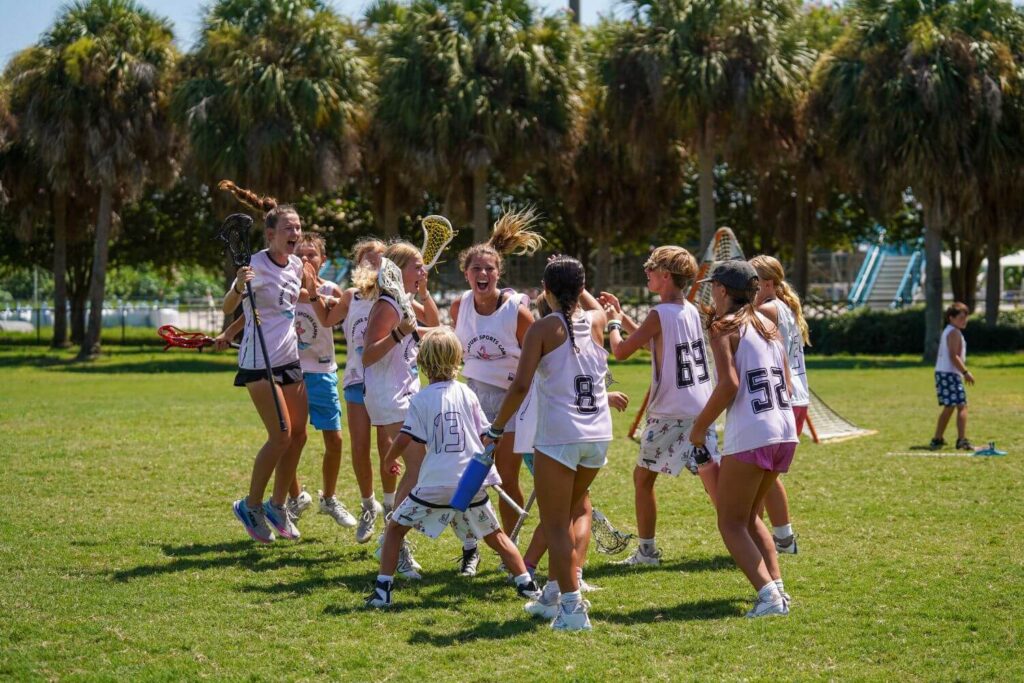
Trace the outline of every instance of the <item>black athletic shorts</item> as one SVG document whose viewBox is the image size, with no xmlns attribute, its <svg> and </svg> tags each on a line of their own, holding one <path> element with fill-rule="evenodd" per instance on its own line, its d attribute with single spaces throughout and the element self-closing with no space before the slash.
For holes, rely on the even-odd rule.
<svg viewBox="0 0 1024 683">
<path fill-rule="evenodd" d="M 303 375 L 299 360 L 285 365 L 272 368 L 273 375 L 275 383 L 284 386 L 303 382 Z M 234 380 L 234 386 L 243 387 L 250 383 L 267 379 L 266 369 L 249 369 L 239 368 Z"/>
</svg>

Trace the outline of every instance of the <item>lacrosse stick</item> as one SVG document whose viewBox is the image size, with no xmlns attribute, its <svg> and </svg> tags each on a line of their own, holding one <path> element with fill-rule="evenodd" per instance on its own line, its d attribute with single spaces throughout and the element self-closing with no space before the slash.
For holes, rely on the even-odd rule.
<svg viewBox="0 0 1024 683">
<path fill-rule="evenodd" d="M 401 270 L 395 263 L 386 257 L 382 257 L 377 280 L 380 290 L 393 299 L 401 306 L 404 319 L 415 320 L 415 315 L 411 301 L 411 295 L 405 292 Z"/>
<path fill-rule="evenodd" d="M 422 219 L 421 224 L 424 235 L 423 245 L 421 249 L 425 269 L 430 270 L 437 262 L 444 248 L 453 240 L 457 233 L 453 228 L 450 222 L 445 217 L 438 215 L 430 215 Z"/>
<path fill-rule="evenodd" d="M 645 393 L 644 397 L 636 415 L 635 415 L 628 433 L 628 437 L 639 443 L 640 440 L 637 436 L 637 432 L 646 413 L 650 397 L 650 388 L 648 388 Z"/>
<path fill-rule="evenodd" d="M 520 515 L 509 536 L 513 544 L 517 545 L 519 535 L 529 514 L 529 512 L 536 499 L 536 490 L 531 492 L 531 493 Z"/>
<path fill-rule="evenodd" d="M 227 217 L 215 237 L 224 243 L 226 252 L 236 269 L 251 265 L 251 254 L 249 235 L 253 220 L 248 214 L 237 213 Z M 245 286 L 253 317 L 254 326 L 262 353 L 281 432 L 287 431 L 287 426 L 275 385 L 271 366 L 251 283 L 247 281 Z"/>
<path fill-rule="evenodd" d="M 626 550 L 629 546 L 631 539 L 635 538 L 635 534 L 627 534 L 619 531 L 615 528 L 604 514 L 594 507 L 592 511 L 592 534 L 600 552 L 604 554 L 617 554 Z"/>
<path fill-rule="evenodd" d="M 172 325 L 164 325 L 157 330 L 157 334 L 165 341 L 165 351 L 172 347 L 176 347 L 202 350 L 206 347 L 215 345 L 216 341 L 210 337 L 201 332 L 185 332 Z M 237 343 L 231 342 L 230 346 L 234 348 L 240 348 Z"/>
</svg>

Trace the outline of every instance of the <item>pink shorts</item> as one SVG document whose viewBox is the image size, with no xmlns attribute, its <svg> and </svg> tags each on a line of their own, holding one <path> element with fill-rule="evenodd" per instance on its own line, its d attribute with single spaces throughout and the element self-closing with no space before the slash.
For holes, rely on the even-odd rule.
<svg viewBox="0 0 1024 683">
<path fill-rule="evenodd" d="M 798 436 L 802 433 L 808 412 L 808 406 L 793 406 L 792 409 L 796 425 L 796 432 Z"/>
<path fill-rule="evenodd" d="M 796 443 L 780 443 L 740 452 L 725 456 L 735 458 L 740 461 L 754 465 L 764 470 L 783 473 L 787 472 L 793 459 L 797 445 Z"/>
</svg>

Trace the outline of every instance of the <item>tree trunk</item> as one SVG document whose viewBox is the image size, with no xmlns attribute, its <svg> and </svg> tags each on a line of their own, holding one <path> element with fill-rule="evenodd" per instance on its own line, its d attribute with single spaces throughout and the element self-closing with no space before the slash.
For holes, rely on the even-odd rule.
<svg viewBox="0 0 1024 683">
<path fill-rule="evenodd" d="M 941 200 L 932 200 L 925 205 L 925 294 L 926 308 L 924 349 L 923 358 L 926 362 L 934 363 L 938 351 L 943 291 L 941 258 L 942 246 L 942 233 L 945 226 L 945 216 L 943 208 L 940 204 Z"/>
<path fill-rule="evenodd" d="M 70 292 L 70 314 L 71 342 L 74 344 L 83 344 L 85 337 L 85 315 L 88 291 L 87 285 L 78 288 Z"/>
<path fill-rule="evenodd" d="M 569 8 L 572 15 L 572 20 L 575 24 L 579 25 L 581 21 L 581 5 L 580 0 L 569 0 Z"/>
<path fill-rule="evenodd" d="M 70 328 L 72 344 L 80 345 L 85 337 L 85 315 L 89 284 L 89 276 L 91 269 L 91 249 L 89 245 L 79 241 L 72 241 L 68 246 L 68 261 L 67 276 L 68 294 L 70 301 Z"/>
<path fill-rule="evenodd" d="M 90 308 L 86 335 L 78 356 L 79 361 L 96 358 L 101 351 L 101 341 L 103 306 L 105 291 L 105 281 L 109 251 L 109 243 L 112 219 L 113 188 L 105 183 L 101 188 L 96 228 L 92 269 L 89 292 L 89 302 Z"/>
<path fill-rule="evenodd" d="M 487 165 L 482 165 L 473 170 L 473 198 L 472 219 L 474 238 L 474 243 L 482 243 L 487 241 L 488 237 L 487 188 L 487 178 L 488 170 Z"/>
<path fill-rule="evenodd" d="M 802 299 L 806 298 L 808 283 L 808 222 L 810 218 L 811 209 L 802 192 L 798 192 L 794 240 L 794 248 L 793 271 L 791 279 L 798 295 Z"/>
<path fill-rule="evenodd" d="M 54 284 L 53 335 L 51 344 L 53 348 L 68 348 L 67 302 L 68 298 L 67 277 L 67 195 L 60 191 L 56 193 L 54 204 L 54 244 L 53 267 Z"/>
<path fill-rule="evenodd" d="M 957 237 L 951 241 L 950 248 L 952 264 L 950 274 L 951 286 L 954 300 L 962 302 L 967 305 L 971 312 L 975 310 L 977 302 L 977 280 L 983 255 L 980 249 L 970 241 Z"/>
<path fill-rule="evenodd" d="M 385 171 L 384 176 L 382 228 L 385 238 L 392 238 L 398 236 L 398 214 L 395 204 L 395 181 L 393 173 Z"/>
<path fill-rule="evenodd" d="M 985 315 L 987 324 L 992 325 L 997 324 L 1002 283 L 1002 273 L 999 262 L 1001 255 L 1000 243 L 996 238 L 990 238 L 986 248 L 986 255 L 988 262 L 988 268 L 986 278 L 986 311 Z"/>
<path fill-rule="evenodd" d="M 712 116 L 708 115 L 703 122 L 703 129 L 698 133 L 697 147 L 699 170 L 699 207 L 701 246 L 701 254 L 712 241 L 715 230 L 714 181 L 714 169 L 715 165 L 713 121 Z"/>
</svg>

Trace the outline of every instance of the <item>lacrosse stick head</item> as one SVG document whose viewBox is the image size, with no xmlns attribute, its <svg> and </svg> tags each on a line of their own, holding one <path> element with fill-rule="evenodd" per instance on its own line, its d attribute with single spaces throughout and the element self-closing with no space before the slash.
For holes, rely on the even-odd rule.
<svg viewBox="0 0 1024 683">
<path fill-rule="evenodd" d="M 383 294 L 387 295 L 400 304 L 405 319 L 414 319 L 415 315 L 412 307 L 411 296 L 405 291 L 401 269 L 392 261 L 386 257 L 382 257 L 377 279 L 378 286 Z"/>
<path fill-rule="evenodd" d="M 712 306 L 711 289 L 711 284 L 707 282 L 701 284 L 700 280 L 708 276 L 717 264 L 724 261 L 738 259 L 744 259 L 744 254 L 735 235 L 729 227 L 722 227 L 717 230 L 711 242 L 707 247 L 700 263 L 697 276 L 687 298 L 700 306 Z"/>
<path fill-rule="evenodd" d="M 214 343 L 212 339 L 203 333 L 199 332 L 185 332 L 172 325 L 164 325 L 157 329 L 158 335 L 164 340 L 165 344 L 164 351 L 172 347 L 188 348 L 193 349 L 201 349 Z"/>
<path fill-rule="evenodd" d="M 454 238 L 457 233 L 453 228 L 448 219 L 440 215 L 430 215 L 422 219 L 421 224 L 424 235 L 423 245 L 421 249 L 425 269 L 430 270 L 437 262 L 444 249 Z"/>
<path fill-rule="evenodd" d="M 621 553 L 629 547 L 630 541 L 636 536 L 621 532 L 614 527 L 605 515 L 595 507 L 592 511 L 592 534 L 600 553 L 613 555 Z"/>
<path fill-rule="evenodd" d="M 226 217 L 215 237 L 224 244 L 225 251 L 236 268 L 249 265 L 251 260 L 250 232 L 254 221 L 249 215 L 242 213 L 236 213 Z"/>
</svg>

